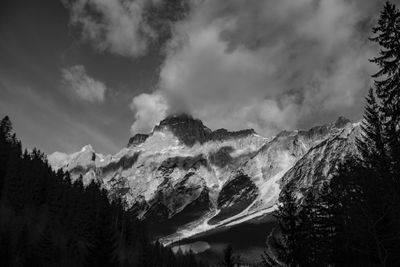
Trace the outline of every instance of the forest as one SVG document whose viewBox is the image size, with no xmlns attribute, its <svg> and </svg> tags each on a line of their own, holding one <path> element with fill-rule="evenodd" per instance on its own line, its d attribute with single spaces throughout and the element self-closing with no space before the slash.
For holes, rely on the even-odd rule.
<svg viewBox="0 0 400 267">
<path fill-rule="evenodd" d="M 141 266 L 145 267 L 156 266 L 204 266 L 196 261 L 192 253 L 174 253 L 168 248 L 163 247 L 159 242 L 150 242 L 145 224 L 137 219 L 135 214 L 124 210 L 121 203 L 114 201 L 110 202 L 106 191 L 94 182 L 84 187 L 81 178 L 72 183 L 69 174 L 62 171 L 54 172 L 47 163 L 45 155 L 35 148 L 30 153 L 26 150 L 22 151 L 22 145 L 14 133 L 10 119 L 6 116 L 0 123 L 0 254 L 0 266 Z"/>
</svg>

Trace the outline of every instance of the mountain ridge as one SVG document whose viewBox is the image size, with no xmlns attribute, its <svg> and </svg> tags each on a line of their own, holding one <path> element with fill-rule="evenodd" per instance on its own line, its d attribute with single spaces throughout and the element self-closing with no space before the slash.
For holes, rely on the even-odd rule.
<svg viewBox="0 0 400 267">
<path fill-rule="evenodd" d="M 307 184 L 307 179 L 318 180 L 315 176 L 318 171 L 308 171 L 314 169 L 335 168 L 326 161 L 317 162 L 316 159 L 329 157 L 334 166 L 344 159 L 342 154 L 352 154 L 354 150 L 353 140 L 359 126 L 342 117 L 331 123 L 306 130 L 284 131 L 275 136 L 267 138 L 261 136 L 251 129 L 233 132 L 222 129 L 212 131 L 199 120 L 187 115 L 174 115 L 162 120 L 149 135 L 135 135 L 129 140 L 128 145 L 115 155 L 103 155 L 95 153 L 92 147 L 86 146 L 79 152 L 68 155 L 57 152 L 47 158 L 53 168 L 69 171 L 74 180 L 82 174 L 84 185 L 93 180 L 100 183 L 109 193 L 110 198 L 120 198 L 127 208 L 136 211 L 139 217 L 152 222 L 155 229 L 162 229 L 158 234 L 166 243 L 210 229 L 244 221 L 258 215 L 273 211 L 281 189 L 286 184 L 295 183 L 300 193 L 314 186 L 313 182 Z M 162 224 L 168 222 L 175 222 L 171 229 L 163 229 Z M 318 145 L 323 148 L 318 150 Z"/>
</svg>

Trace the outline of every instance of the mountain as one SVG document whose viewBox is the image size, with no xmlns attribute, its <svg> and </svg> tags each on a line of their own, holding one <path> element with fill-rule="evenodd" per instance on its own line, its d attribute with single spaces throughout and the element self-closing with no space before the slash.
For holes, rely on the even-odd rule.
<svg viewBox="0 0 400 267">
<path fill-rule="evenodd" d="M 84 185 L 94 180 L 102 185 L 109 193 L 110 198 L 118 198 L 122 200 L 126 208 L 137 212 L 138 216 L 146 220 L 162 239 L 165 244 L 209 230 L 238 224 L 271 212 L 275 209 L 275 205 L 282 187 L 289 184 L 295 186 L 300 197 L 310 190 L 317 190 L 322 181 L 330 176 L 346 156 L 356 153 L 355 137 L 359 135 L 359 126 L 342 117 L 330 124 L 314 127 L 308 130 L 284 131 L 273 137 L 262 137 L 251 129 L 233 132 L 222 129 L 212 131 L 199 120 L 184 114 L 168 117 L 160 122 L 150 134 L 138 134 L 129 139 L 128 145 L 115 155 L 103 155 L 96 153 L 90 145 L 71 155 L 56 152 L 48 156 L 48 160 L 53 169 L 61 169 L 69 171 L 74 180 L 82 174 Z"/>
</svg>

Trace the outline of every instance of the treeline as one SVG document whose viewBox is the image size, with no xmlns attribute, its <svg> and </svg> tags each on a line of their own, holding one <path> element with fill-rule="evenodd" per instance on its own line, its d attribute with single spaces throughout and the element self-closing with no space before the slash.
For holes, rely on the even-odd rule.
<svg viewBox="0 0 400 267">
<path fill-rule="evenodd" d="M 337 175 L 323 185 L 321 190 L 310 192 L 300 200 L 295 198 L 293 188 L 287 188 L 282 192 L 277 216 L 279 224 L 279 230 L 269 237 L 269 248 L 263 257 L 264 266 L 390 266 L 400 266 L 400 11 L 393 4 L 386 2 L 377 24 L 373 29 L 374 36 L 370 39 L 381 47 L 379 55 L 370 61 L 378 64 L 379 70 L 373 77 L 375 81 L 367 97 L 364 119 L 362 123 L 362 135 L 357 141 L 359 155 L 348 159 L 340 166 Z"/>
<path fill-rule="evenodd" d="M 49 166 L 43 153 L 35 149 L 31 152 L 22 151 L 21 143 L 13 132 L 12 124 L 7 116 L 0 122 L 0 266 L 69 266 L 103 266 L 184 267 L 203 266 L 197 262 L 192 253 L 175 255 L 172 251 L 158 243 L 152 244 L 147 236 L 146 225 L 137 219 L 136 215 L 124 210 L 120 202 L 110 202 L 107 196 L 107 192 L 94 182 L 84 187 L 81 178 L 72 183 L 69 174 L 62 171 L 54 172 Z"/>
</svg>

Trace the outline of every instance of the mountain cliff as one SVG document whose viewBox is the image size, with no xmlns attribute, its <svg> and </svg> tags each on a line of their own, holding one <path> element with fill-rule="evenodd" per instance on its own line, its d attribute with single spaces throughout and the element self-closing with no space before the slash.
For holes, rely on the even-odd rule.
<svg viewBox="0 0 400 267">
<path fill-rule="evenodd" d="M 250 219 L 273 211 L 282 187 L 291 184 L 296 187 L 300 196 L 312 189 L 318 189 L 318 184 L 324 179 L 328 179 L 340 162 L 348 155 L 355 152 L 355 138 L 359 133 L 359 126 L 342 117 L 330 124 L 314 127 L 308 130 L 284 131 L 273 137 L 262 137 L 251 129 L 233 132 L 222 129 L 212 131 L 199 120 L 183 114 L 168 117 L 159 123 L 150 134 L 137 134 L 129 140 L 128 146 L 116 154 L 106 156 L 96 153 L 91 146 L 86 146 L 79 152 L 69 155 L 58 152 L 49 155 L 48 160 L 54 169 L 63 169 L 69 171 L 74 180 L 82 174 L 84 185 L 94 180 L 102 185 L 109 193 L 110 198 L 118 198 L 122 200 L 126 208 L 137 212 L 138 216 L 148 221 L 163 239 L 167 243 L 211 229 L 240 223 Z"/>
</svg>

